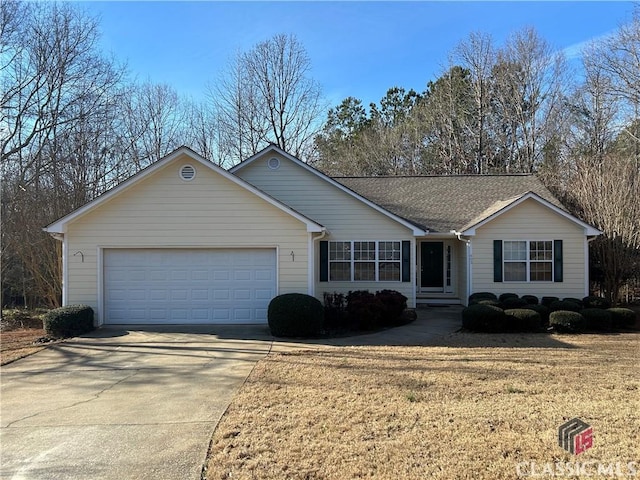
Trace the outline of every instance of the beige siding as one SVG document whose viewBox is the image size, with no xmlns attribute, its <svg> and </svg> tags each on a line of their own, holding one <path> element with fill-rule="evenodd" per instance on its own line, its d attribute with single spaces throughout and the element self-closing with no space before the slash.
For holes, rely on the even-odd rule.
<svg viewBox="0 0 640 480">
<path fill-rule="evenodd" d="M 99 254 L 102 248 L 121 247 L 217 247 L 234 248 L 273 247 L 278 249 L 278 293 L 308 292 L 308 234 L 303 223 L 239 186 L 201 165 L 196 164 L 197 174 L 194 180 L 187 182 L 180 179 L 178 173 L 180 167 L 190 161 L 185 157 L 170 162 L 144 180 L 71 223 L 66 234 L 68 255 L 68 303 L 84 303 L 98 309 L 99 273 Z M 81 258 L 76 252 L 84 253 L 84 263 Z"/>
<path fill-rule="evenodd" d="M 235 173 L 240 177 L 327 228 L 329 233 L 324 239 L 330 241 L 351 241 L 368 240 L 393 241 L 412 240 L 413 236 L 409 228 L 402 225 L 291 161 L 279 155 L 271 154 L 253 161 Z M 411 252 L 412 282 L 318 282 L 318 267 L 315 273 L 315 286 L 316 296 L 321 299 L 324 292 L 341 292 L 346 293 L 351 290 L 368 290 L 373 292 L 383 289 L 391 289 L 399 291 L 409 298 L 412 305 L 414 300 L 415 258 L 415 250 Z M 267 162 L 270 157 L 280 158 L 280 167 L 276 170 L 269 169 Z M 317 241 L 315 247 L 315 265 L 319 266 L 319 251 Z"/>
<path fill-rule="evenodd" d="M 489 291 L 498 294 L 512 292 L 520 294 L 531 294 L 539 296 L 580 297 L 585 296 L 585 236 L 583 228 L 550 210 L 533 199 L 529 199 L 481 227 L 477 229 L 473 242 L 472 288 L 474 292 Z M 563 240 L 563 282 L 493 282 L 493 240 Z"/>
</svg>

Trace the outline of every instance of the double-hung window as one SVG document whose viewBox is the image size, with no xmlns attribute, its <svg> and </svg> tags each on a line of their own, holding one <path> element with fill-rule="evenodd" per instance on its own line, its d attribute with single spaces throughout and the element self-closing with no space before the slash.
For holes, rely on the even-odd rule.
<svg viewBox="0 0 640 480">
<path fill-rule="evenodd" d="M 529 281 L 534 282 L 548 282 L 553 281 L 553 267 L 554 263 L 553 246 L 553 241 L 503 241 L 503 265 L 504 281 L 525 282 Z"/>
<path fill-rule="evenodd" d="M 401 281 L 401 242 L 397 241 L 330 241 L 329 246 L 329 281 Z"/>
</svg>

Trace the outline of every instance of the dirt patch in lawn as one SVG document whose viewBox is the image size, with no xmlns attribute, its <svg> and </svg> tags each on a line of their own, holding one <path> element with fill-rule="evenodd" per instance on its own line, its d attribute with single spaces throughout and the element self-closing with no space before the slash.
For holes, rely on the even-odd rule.
<svg viewBox="0 0 640 480">
<path fill-rule="evenodd" d="M 0 366 L 32 354 L 45 348 L 43 344 L 35 344 L 34 342 L 45 335 L 44 329 L 20 329 L 8 331 L 0 332 Z"/>
<path fill-rule="evenodd" d="M 562 336 L 556 335 L 479 335 L 459 333 L 445 337 L 441 346 L 413 347 L 326 347 L 315 350 L 271 354 L 259 363 L 229 408 L 215 432 L 206 469 L 207 479 L 426 479 L 512 479 L 536 469 L 557 462 L 603 462 L 606 466 L 619 462 L 625 474 L 628 462 L 638 462 L 640 387 L 638 369 L 640 334 Z M 576 457 L 557 446 L 558 426 L 576 416 L 594 427 L 594 447 Z M 588 464 L 588 478 L 611 478 L 611 474 L 598 477 L 596 464 Z"/>
</svg>

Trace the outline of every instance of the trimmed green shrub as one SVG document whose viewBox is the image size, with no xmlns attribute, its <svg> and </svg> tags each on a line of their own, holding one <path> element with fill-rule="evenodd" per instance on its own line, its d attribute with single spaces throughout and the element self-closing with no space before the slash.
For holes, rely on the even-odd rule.
<svg viewBox="0 0 640 480">
<path fill-rule="evenodd" d="M 580 311 L 580 314 L 584 317 L 586 324 L 586 328 L 598 331 L 611 331 L 613 326 L 612 316 L 609 311 L 598 308 L 588 308 Z"/>
<path fill-rule="evenodd" d="M 606 309 L 611 307 L 611 303 L 606 299 L 602 297 L 594 296 L 587 296 L 582 299 L 582 303 L 585 308 L 595 308 Z"/>
<path fill-rule="evenodd" d="M 556 331 L 562 333 L 575 333 L 584 331 L 585 327 L 585 321 L 583 316 L 579 313 L 574 311 L 559 310 L 551 313 L 549 319 L 550 326 Z"/>
<path fill-rule="evenodd" d="M 524 296 L 520 297 L 528 303 L 526 304 L 535 305 L 539 304 L 539 300 L 537 296 L 533 295 L 522 295 Z"/>
<path fill-rule="evenodd" d="M 509 330 L 521 332 L 535 332 L 540 330 L 542 326 L 542 320 L 539 313 L 530 309 L 523 308 L 521 309 L 509 309 L 505 310 L 506 320 L 506 325 Z"/>
<path fill-rule="evenodd" d="M 518 295 L 514 293 L 503 293 L 499 295 L 498 299 L 502 302 L 504 302 L 505 299 L 510 298 L 519 298 L 519 295 Z"/>
<path fill-rule="evenodd" d="M 498 298 L 494 293 L 488 292 L 478 292 L 471 294 L 468 299 L 469 306 L 483 300 L 493 300 L 497 302 Z"/>
<path fill-rule="evenodd" d="M 65 338 L 77 336 L 94 330 L 94 311 L 90 306 L 84 305 L 71 305 L 51 310 L 45 314 L 43 321 L 44 329 L 47 335 L 58 338 Z"/>
<path fill-rule="evenodd" d="M 554 301 L 559 301 L 559 298 L 554 296 L 543 296 L 541 299 L 540 303 L 548 308 L 550 307 L 551 303 L 556 302 Z"/>
<path fill-rule="evenodd" d="M 361 330 L 370 330 L 378 328 L 382 325 L 383 311 L 383 305 L 379 298 L 375 295 L 365 290 L 359 291 L 350 291 L 347 296 L 347 311 L 351 325 L 355 328 Z"/>
<path fill-rule="evenodd" d="M 566 297 L 561 300 L 564 302 L 572 302 L 576 304 L 581 308 L 584 308 L 584 306 L 581 299 L 570 297 Z"/>
<path fill-rule="evenodd" d="M 536 312 L 540 315 L 543 324 L 547 324 L 549 319 L 549 309 L 543 305 L 539 304 L 529 304 L 521 308 L 532 310 Z"/>
<path fill-rule="evenodd" d="M 383 325 L 388 326 L 398 325 L 400 323 L 402 314 L 407 307 L 407 297 L 395 290 L 382 290 L 375 293 L 376 299 L 382 304 L 382 316 L 381 321 Z"/>
<path fill-rule="evenodd" d="M 558 300 L 550 304 L 549 308 L 551 312 L 558 311 L 568 311 L 579 312 L 582 308 L 582 306 L 572 301 Z"/>
<path fill-rule="evenodd" d="M 626 308 L 615 307 L 613 308 L 608 308 L 607 310 L 612 316 L 612 320 L 614 328 L 626 328 L 634 326 L 636 322 L 636 314 L 633 310 Z"/>
<path fill-rule="evenodd" d="M 501 301 L 504 308 L 505 309 L 516 309 L 521 308 L 529 304 L 528 303 L 527 301 L 521 298 L 515 297 L 507 297 L 502 300 Z"/>
<path fill-rule="evenodd" d="M 462 322 L 464 327 L 472 331 L 483 332 L 504 332 L 506 316 L 503 310 L 495 306 L 475 304 L 465 308 L 462 312 Z"/>
<path fill-rule="evenodd" d="M 321 332 L 323 327 L 324 311 L 322 304 L 319 300 L 314 297 L 305 294 L 297 293 L 290 293 L 277 296 L 270 301 L 268 308 L 268 322 L 271 332 L 274 336 L 287 337 L 304 337 L 317 335 Z"/>
</svg>

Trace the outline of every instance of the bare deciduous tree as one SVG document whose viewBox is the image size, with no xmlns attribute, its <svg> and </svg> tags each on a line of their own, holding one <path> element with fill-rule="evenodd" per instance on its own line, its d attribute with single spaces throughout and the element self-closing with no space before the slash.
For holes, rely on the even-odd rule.
<svg viewBox="0 0 640 480">
<path fill-rule="evenodd" d="M 247 52 L 238 54 L 217 84 L 209 90 L 216 109 L 216 119 L 223 136 L 223 141 L 228 147 L 229 163 L 235 163 L 258 151 L 269 143 L 273 143 L 296 156 L 304 158 L 319 127 L 317 122 L 323 109 L 320 86 L 309 77 L 311 65 L 309 58 L 303 46 L 295 37 L 281 34 L 259 44 Z"/>
</svg>

